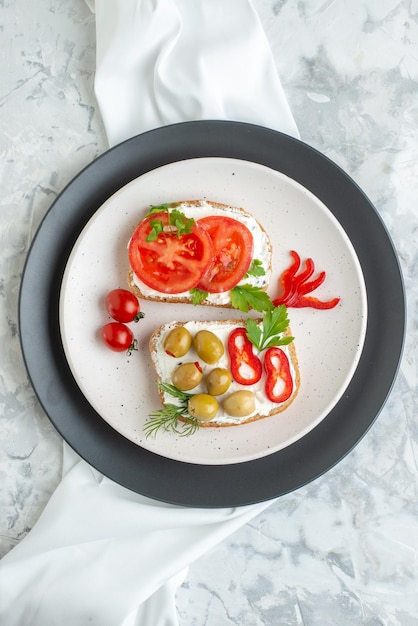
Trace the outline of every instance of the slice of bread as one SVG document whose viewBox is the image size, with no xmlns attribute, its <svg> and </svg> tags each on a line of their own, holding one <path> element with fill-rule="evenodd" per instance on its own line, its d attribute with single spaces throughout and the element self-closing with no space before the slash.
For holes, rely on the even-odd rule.
<svg viewBox="0 0 418 626">
<path fill-rule="evenodd" d="M 268 234 L 258 221 L 249 213 L 243 209 L 208 200 L 187 200 L 178 202 L 176 208 L 195 220 L 212 215 L 224 215 L 235 219 L 245 224 L 253 234 L 254 248 L 253 258 L 260 261 L 265 271 L 265 276 L 249 276 L 241 280 L 239 284 L 248 284 L 258 287 L 264 291 L 268 289 L 272 268 L 272 246 Z M 168 294 L 156 291 L 144 284 L 138 276 L 129 268 L 127 279 L 129 289 L 138 297 L 143 299 L 168 303 L 192 303 L 190 292 L 175 294 Z M 231 308 L 230 291 L 221 293 L 209 294 L 200 304 L 220 307 Z"/>
<path fill-rule="evenodd" d="M 204 321 L 172 322 L 162 325 L 153 332 L 150 339 L 149 346 L 152 362 L 156 372 L 158 385 L 165 383 L 172 384 L 171 376 L 174 370 L 182 363 L 198 361 L 203 371 L 203 378 L 201 383 L 196 387 L 188 392 L 193 394 L 202 393 L 207 393 L 205 379 L 210 370 L 216 367 L 230 369 L 227 345 L 227 339 L 232 330 L 238 327 L 245 327 L 245 319 L 232 319 L 224 321 Z M 263 368 L 263 374 L 261 380 L 253 385 L 241 385 L 233 381 L 227 392 L 217 398 L 220 408 L 216 416 L 210 421 L 201 421 L 200 426 L 205 427 L 216 427 L 237 426 L 272 416 L 287 409 L 297 396 L 300 385 L 300 377 L 299 366 L 294 342 L 280 347 L 288 357 L 293 381 L 293 389 L 289 398 L 284 402 L 278 404 L 270 401 L 265 394 L 264 390 L 266 375 Z M 167 355 L 164 349 L 165 338 L 172 329 L 181 326 L 186 327 L 193 337 L 198 330 L 210 330 L 222 341 L 225 350 L 223 355 L 216 363 L 209 365 L 200 358 L 192 345 L 188 352 L 182 358 L 177 358 Z M 232 393 L 244 389 L 252 391 L 255 397 L 255 411 L 244 417 L 230 417 L 224 410 L 222 406 L 223 401 Z M 159 385 L 160 400 L 164 407 L 167 404 L 179 404 L 180 402 L 162 390 Z M 255 347 L 254 352 L 263 361 L 265 351 L 259 353 Z M 291 336 L 290 327 L 284 335 Z"/>
</svg>

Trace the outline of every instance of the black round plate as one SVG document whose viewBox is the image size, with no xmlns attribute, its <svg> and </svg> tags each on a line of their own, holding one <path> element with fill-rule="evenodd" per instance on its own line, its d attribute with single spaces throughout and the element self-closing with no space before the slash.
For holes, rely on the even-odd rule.
<svg viewBox="0 0 418 626">
<path fill-rule="evenodd" d="M 58 431 L 73 449 L 92 466 L 116 482 L 136 492 L 155 499 L 181 505 L 205 507 L 239 506 L 264 501 L 294 490 L 321 475 L 343 458 L 357 443 L 369 428 L 385 403 L 396 375 L 403 347 L 405 310 L 403 282 L 397 258 L 387 232 L 371 203 L 349 176 L 322 154 L 298 140 L 260 126 L 224 121 L 200 121 L 166 126 L 135 137 L 111 149 L 87 167 L 65 188 L 47 213 L 33 241 L 27 260 L 21 285 L 19 308 L 21 345 L 30 379 L 41 405 Z M 73 379 L 61 343 L 58 309 L 61 282 L 69 254 L 87 221 L 109 197 L 128 182 L 157 167 L 178 161 L 201 157 L 228 157 L 259 163 L 281 172 L 300 183 L 318 197 L 333 213 L 348 234 L 359 258 L 366 284 L 368 304 L 368 324 L 363 352 L 351 383 L 336 406 L 316 428 L 297 442 L 281 451 L 253 461 L 221 466 L 194 465 L 164 458 L 139 447 L 112 429 L 92 408 Z"/>
</svg>

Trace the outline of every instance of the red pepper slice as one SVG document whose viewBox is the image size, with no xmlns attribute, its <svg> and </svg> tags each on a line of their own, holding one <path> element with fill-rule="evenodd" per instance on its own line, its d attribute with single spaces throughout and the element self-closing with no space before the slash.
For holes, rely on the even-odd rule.
<svg viewBox="0 0 418 626">
<path fill-rule="evenodd" d="M 253 345 L 247 337 L 245 328 L 236 328 L 231 333 L 229 337 L 227 346 L 230 360 L 231 373 L 234 380 L 238 383 L 244 385 L 251 385 L 257 383 L 260 379 L 262 375 L 262 364 L 258 356 L 253 353 Z"/>
<path fill-rule="evenodd" d="M 318 309 L 330 309 L 335 307 L 341 299 L 337 297 L 327 301 L 322 301 L 315 297 L 305 295 L 317 289 L 324 281 L 326 276 L 325 270 L 321 272 L 311 281 L 307 280 L 313 275 L 315 268 L 314 261 L 310 258 L 305 260 L 305 269 L 298 274 L 301 263 L 300 256 L 293 249 L 290 253 L 293 259 L 291 265 L 284 271 L 280 277 L 279 282 L 281 286 L 282 295 L 272 301 L 275 306 L 284 304 L 288 307 L 300 308 L 305 307 L 310 307 Z"/>
<path fill-rule="evenodd" d="M 279 279 L 279 283 L 281 284 L 283 293 L 280 299 L 282 303 L 286 302 L 290 297 L 292 292 L 292 285 L 295 276 L 300 266 L 300 257 L 295 251 L 291 251 L 290 253 L 293 259 L 292 264 L 285 270 L 284 270 Z M 273 302 L 276 304 L 276 301 Z M 277 300 L 279 305 L 278 299 Z"/>
<path fill-rule="evenodd" d="M 266 350 L 264 358 L 264 366 L 266 374 L 265 391 L 266 395 L 270 401 L 277 403 L 284 403 L 292 394 L 294 385 L 288 358 L 284 351 L 278 347 L 271 347 Z"/>
<path fill-rule="evenodd" d="M 324 310 L 333 308 L 340 302 L 340 298 L 338 297 L 328 301 L 322 301 L 316 298 L 311 296 L 302 297 L 294 307 L 296 308 L 309 307 L 321 310 Z"/>
</svg>

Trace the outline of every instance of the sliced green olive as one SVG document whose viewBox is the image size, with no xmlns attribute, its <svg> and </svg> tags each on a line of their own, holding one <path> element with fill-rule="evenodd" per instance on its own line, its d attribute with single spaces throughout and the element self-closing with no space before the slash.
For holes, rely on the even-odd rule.
<svg viewBox="0 0 418 626">
<path fill-rule="evenodd" d="M 224 347 L 222 342 L 213 332 L 206 330 L 200 330 L 195 335 L 193 339 L 193 345 L 199 357 L 208 364 L 214 364 L 219 360 L 224 353 Z"/>
<path fill-rule="evenodd" d="M 206 377 L 206 384 L 208 392 L 211 396 L 216 396 L 224 394 L 229 388 L 231 384 L 232 380 L 232 376 L 229 370 L 220 367 L 216 367 L 210 371 Z"/>
<path fill-rule="evenodd" d="M 219 404 L 217 400 L 212 395 L 202 393 L 194 395 L 188 402 L 188 410 L 191 416 L 196 418 L 201 421 L 209 421 L 213 419 L 216 415 L 219 409 Z"/>
<path fill-rule="evenodd" d="M 199 362 L 189 362 L 179 365 L 174 371 L 172 375 L 172 382 L 180 391 L 187 391 L 196 387 L 201 382 L 203 375 Z"/>
<path fill-rule="evenodd" d="M 235 417 L 246 417 L 255 411 L 255 397 L 253 392 L 248 390 L 239 390 L 230 394 L 223 402 L 223 408 L 228 415 Z"/>
<path fill-rule="evenodd" d="M 183 326 L 179 326 L 172 329 L 165 338 L 163 345 L 164 351 L 171 356 L 178 358 L 184 356 L 190 348 L 192 343 L 192 337 L 188 329 Z"/>
</svg>

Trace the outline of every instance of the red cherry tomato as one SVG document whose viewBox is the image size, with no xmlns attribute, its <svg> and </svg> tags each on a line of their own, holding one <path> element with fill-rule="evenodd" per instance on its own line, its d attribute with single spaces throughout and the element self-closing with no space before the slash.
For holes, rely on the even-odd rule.
<svg viewBox="0 0 418 626">
<path fill-rule="evenodd" d="M 108 293 L 105 299 L 105 304 L 108 312 L 111 317 L 118 322 L 128 323 L 133 321 L 137 321 L 144 315 L 140 313 L 140 305 L 136 296 L 126 289 L 119 289 L 121 288 L 112 290 Z"/>
<path fill-rule="evenodd" d="M 135 349 L 135 342 L 132 331 L 124 324 L 119 322 L 111 322 L 102 327 L 102 337 L 106 346 L 112 350 L 118 352 L 126 351 Z"/>
<path fill-rule="evenodd" d="M 138 278 L 150 288 L 162 293 L 173 294 L 185 292 L 195 287 L 208 267 L 212 257 L 212 246 L 210 237 L 202 227 L 195 223 L 189 234 L 179 235 L 175 232 L 169 232 L 167 211 L 153 214 L 144 219 L 136 228 L 130 241 L 128 249 L 129 261 L 131 268 Z M 162 222 L 168 229 L 158 233 L 154 240 L 147 241 L 152 230 L 152 224 L 154 220 Z"/>
<path fill-rule="evenodd" d="M 227 216 L 209 216 L 198 220 L 197 223 L 207 231 L 211 238 L 213 246 L 213 260 L 211 264 L 198 285 L 199 289 L 212 293 L 218 293 L 228 291 L 234 287 L 244 276 L 248 270 L 253 256 L 253 237 L 249 229 L 242 223 Z"/>
</svg>

